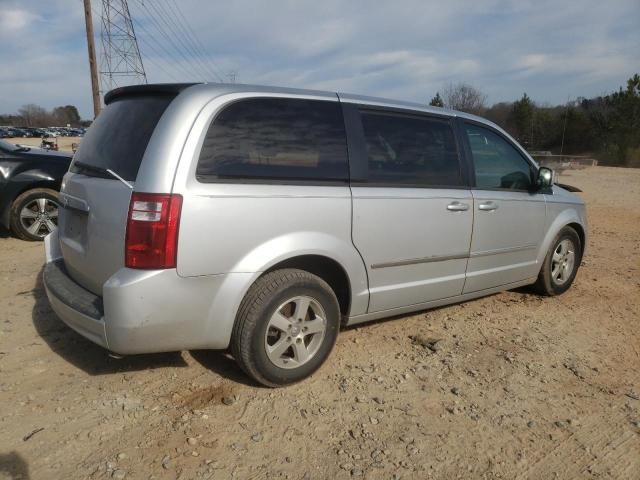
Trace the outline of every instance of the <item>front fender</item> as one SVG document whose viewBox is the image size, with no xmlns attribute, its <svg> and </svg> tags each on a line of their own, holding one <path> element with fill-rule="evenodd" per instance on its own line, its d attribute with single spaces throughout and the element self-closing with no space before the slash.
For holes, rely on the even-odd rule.
<svg viewBox="0 0 640 480">
<path fill-rule="evenodd" d="M 573 223 L 581 225 L 584 231 L 586 240 L 587 230 L 586 217 L 584 213 L 584 207 L 580 205 L 571 205 L 561 206 L 552 204 L 548 206 L 551 220 L 545 236 L 538 252 L 537 261 L 541 266 L 547 254 L 552 245 L 552 243 L 562 228 Z M 583 245 L 583 255 L 587 245 Z"/>
</svg>

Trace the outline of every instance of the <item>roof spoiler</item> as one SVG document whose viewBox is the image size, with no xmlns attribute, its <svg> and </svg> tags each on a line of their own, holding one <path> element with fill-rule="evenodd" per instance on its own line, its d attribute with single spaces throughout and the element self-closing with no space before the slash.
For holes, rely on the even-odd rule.
<svg viewBox="0 0 640 480">
<path fill-rule="evenodd" d="M 104 95 L 104 104 L 107 105 L 120 98 L 129 96 L 146 95 L 177 95 L 183 90 L 191 86 L 196 85 L 196 83 L 168 83 L 164 84 L 148 84 L 127 86 L 121 87 L 111 90 Z"/>
</svg>

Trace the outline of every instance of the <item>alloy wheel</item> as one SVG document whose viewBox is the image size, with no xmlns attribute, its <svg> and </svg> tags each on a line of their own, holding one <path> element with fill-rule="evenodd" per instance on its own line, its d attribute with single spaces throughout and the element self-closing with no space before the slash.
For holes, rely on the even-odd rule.
<svg viewBox="0 0 640 480">
<path fill-rule="evenodd" d="M 267 326 L 265 337 L 265 347 L 267 356 L 272 363 L 280 368 L 289 369 L 300 367 L 312 359 L 317 353 L 323 341 L 327 327 L 326 314 L 318 301 L 308 296 L 298 296 L 290 299 L 281 304 L 272 315 Z"/>
<path fill-rule="evenodd" d="M 24 206 L 20 212 L 20 223 L 25 230 L 32 235 L 43 238 L 57 228 L 58 218 L 58 206 L 56 202 L 46 198 L 37 198 L 30 201 Z"/>
<path fill-rule="evenodd" d="M 575 246 L 571 239 L 566 238 L 559 242 L 554 251 L 551 262 L 551 275 L 553 282 L 558 285 L 562 285 L 570 279 L 575 266 Z"/>
</svg>

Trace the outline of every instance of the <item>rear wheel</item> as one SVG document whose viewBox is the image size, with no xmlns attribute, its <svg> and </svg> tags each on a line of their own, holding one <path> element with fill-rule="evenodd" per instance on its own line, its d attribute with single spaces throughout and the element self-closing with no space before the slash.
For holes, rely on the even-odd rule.
<svg viewBox="0 0 640 480">
<path fill-rule="evenodd" d="M 239 309 L 232 340 L 232 351 L 236 360 L 246 373 L 261 384 L 272 387 L 281 386 L 297 382 L 309 376 L 319 368 L 329 355 L 336 341 L 340 322 L 340 311 L 336 295 L 327 283 L 315 275 L 296 269 L 282 269 L 267 274 L 256 281 L 243 300 Z"/>
<path fill-rule="evenodd" d="M 58 218 L 58 194 L 55 190 L 44 188 L 36 188 L 25 192 L 18 196 L 12 204 L 10 212 L 10 222 L 12 232 L 18 237 L 24 240 L 40 241 L 47 235 L 57 228 Z"/>
<path fill-rule="evenodd" d="M 551 296 L 563 293 L 570 288 L 576 276 L 582 256 L 582 247 L 580 238 L 575 230 L 570 227 L 564 227 L 559 233 L 554 240 L 551 247 L 546 256 L 537 280 L 535 287 L 538 292 L 542 294 Z"/>
</svg>

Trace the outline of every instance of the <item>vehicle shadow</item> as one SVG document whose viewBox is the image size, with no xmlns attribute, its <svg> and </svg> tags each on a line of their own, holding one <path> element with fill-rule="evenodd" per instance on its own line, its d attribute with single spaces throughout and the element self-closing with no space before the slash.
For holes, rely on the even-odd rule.
<svg viewBox="0 0 640 480">
<path fill-rule="evenodd" d="M 233 382 L 252 387 L 264 387 L 252 380 L 238 365 L 228 352 L 223 351 L 201 350 L 194 350 L 189 352 L 193 359 L 200 363 L 203 367 L 208 369 L 220 376 Z"/>
<path fill-rule="evenodd" d="M 11 480 L 29 480 L 30 478 L 28 464 L 21 455 L 14 451 L 7 453 L 0 453 L 0 478 L 7 478 Z"/>
<path fill-rule="evenodd" d="M 11 234 L 9 230 L 8 230 L 2 226 L 0 226 L 0 238 L 7 238 L 11 237 Z"/>
<path fill-rule="evenodd" d="M 42 281 L 42 269 L 38 275 L 32 294 L 35 300 L 32 312 L 32 320 L 37 333 L 55 353 L 90 375 L 99 375 L 171 367 L 184 367 L 188 366 L 180 352 L 163 353 L 128 356 L 121 359 L 111 358 L 108 351 L 84 338 L 62 322 L 51 309 Z"/>
</svg>

